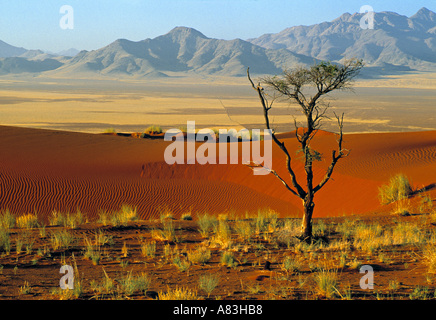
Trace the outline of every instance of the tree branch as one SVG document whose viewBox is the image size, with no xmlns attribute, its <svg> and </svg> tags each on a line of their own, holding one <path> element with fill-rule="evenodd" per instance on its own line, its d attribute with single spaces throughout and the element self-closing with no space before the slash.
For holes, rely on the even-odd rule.
<svg viewBox="0 0 436 320">
<path fill-rule="evenodd" d="M 250 82 L 253 88 L 258 94 L 262 106 L 264 111 L 264 116 L 266 124 L 266 128 L 270 130 L 272 135 L 273 140 L 280 148 L 286 156 L 286 167 L 291 177 L 292 184 L 297 191 L 296 195 L 303 199 L 307 194 L 297 181 L 296 175 L 292 169 L 291 164 L 291 157 L 284 143 L 279 141 L 270 126 L 269 116 L 268 112 L 271 108 L 271 105 L 268 105 L 267 99 L 265 98 L 264 89 L 259 85 L 255 86 L 250 76 L 249 69 L 247 67 L 247 75 Z"/>
</svg>

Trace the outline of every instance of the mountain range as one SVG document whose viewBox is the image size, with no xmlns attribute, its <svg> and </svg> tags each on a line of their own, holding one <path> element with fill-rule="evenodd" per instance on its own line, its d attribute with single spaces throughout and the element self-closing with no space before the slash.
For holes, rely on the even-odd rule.
<svg viewBox="0 0 436 320">
<path fill-rule="evenodd" d="M 248 65 L 253 74 L 279 74 L 285 69 L 301 65 L 306 66 L 320 60 L 339 62 L 345 58 L 361 58 L 365 61 L 367 75 L 379 75 L 416 70 L 421 71 L 436 71 L 436 13 L 422 7 L 415 15 L 408 17 L 392 12 L 374 13 L 374 29 L 363 29 L 360 22 L 366 17 L 360 13 L 351 14 L 347 13 L 332 21 L 308 26 L 295 26 L 274 34 L 266 34 L 256 38 L 245 40 L 240 39 L 226 40 L 209 38 L 195 29 L 184 27 L 177 27 L 164 35 L 136 42 L 124 39 L 120 39 L 98 50 L 77 52 L 74 48 L 59 54 L 46 53 L 39 50 L 30 50 L 14 47 L 0 40 L 0 75 L 23 73 L 27 72 L 70 77 L 102 75 L 116 77 L 159 77 L 195 75 L 200 76 L 244 76 Z"/>
</svg>

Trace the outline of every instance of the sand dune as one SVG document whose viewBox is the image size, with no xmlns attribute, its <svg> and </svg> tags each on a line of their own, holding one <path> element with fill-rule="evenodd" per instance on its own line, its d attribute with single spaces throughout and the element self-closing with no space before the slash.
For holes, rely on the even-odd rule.
<svg viewBox="0 0 436 320">
<path fill-rule="evenodd" d="M 301 200 L 290 194 L 274 176 L 254 176 L 250 168 L 242 165 L 169 165 L 164 162 L 164 151 L 169 143 L 161 140 L 136 139 L 113 136 L 20 128 L 0 126 L 0 208 L 8 208 L 15 214 L 34 212 L 44 217 L 54 209 L 73 212 L 78 208 L 93 217 L 101 210 L 116 210 L 123 204 L 136 205 L 141 218 L 158 217 L 161 209 L 169 208 L 178 216 L 187 211 L 217 213 L 234 212 L 242 214 L 264 208 L 270 208 L 279 212 L 283 216 L 295 216 L 301 212 Z M 340 161 L 331 181 L 316 196 L 315 217 L 370 213 L 379 210 L 379 202 L 377 198 L 378 187 L 387 181 L 391 175 L 402 172 L 410 176 L 417 187 L 427 186 L 436 182 L 436 132 L 358 134 L 345 136 L 345 147 L 352 150 L 350 156 Z M 320 181 L 328 165 L 332 150 L 335 146 L 335 135 L 323 133 L 315 141 L 313 147 L 324 155 L 323 161 L 317 163 L 315 169 L 315 182 Z M 284 157 L 280 150 L 273 146 L 273 166 L 284 179 L 288 177 L 283 165 Z M 303 165 L 296 154 L 293 163 L 300 183 L 304 184 Z M 297 148 L 297 141 L 290 134 L 282 136 L 292 155 Z"/>
</svg>

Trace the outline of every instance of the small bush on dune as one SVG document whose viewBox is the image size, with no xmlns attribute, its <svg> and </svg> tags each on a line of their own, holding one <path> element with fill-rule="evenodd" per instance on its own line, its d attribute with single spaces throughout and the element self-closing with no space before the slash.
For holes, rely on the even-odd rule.
<svg viewBox="0 0 436 320">
<path fill-rule="evenodd" d="M 100 211 L 98 217 L 97 222 L 101 223 L 104 225 L 111 225 L 116 227 L 121 226 L 126 226 L 129 222 L 138 220 L 139 218 L 137 212 L 137 208 L 127 205 L 122 205 L 121 209 L 115 212 L 109 212 L 104 210 Z"/>
<path fill-rule="evenodd" d="M 197 300 L 197 292 L 192 290 L 188 288 L 178 288 L 171 290 L 169 287 L 167 293 L 159 292 L 159 299 L 162 300 Z"/>
<path fill-rule="evenodd" d="M 8 230 L 14 227 L 15 227 L 16 221 L 15 217 L 11 214 L 9 210 L 5 209 L 7 210 L 2 210 L 2 212 L 0 214 L 0 229 L 4 230 Z"/>
<path fill-rule="evenodd" d="M 396 201 L 406 199 L 413 193 L 413 189 L 408 178 L 404 174 L 399 174 L 391 178 L 388 185 L 384 185 L 379 188 L 379 197 L 381 204 L 385 205 Z"/>
<path fill-rule="evenodd" d="M 156 125 L 153 125 L 149 127 L 144 130 L 144 133 L 148 135 L 155 134 L 161 134 L 163 132 L 161 127 Z"/>
<path fill-rule="evenodd" d="M 132 207 L 127 205 L 123 205 L 120 210 L 115 214 L 112 217 L 112 224 L 115 226 L 121 225 L 125 226 L 128 222 L 134 221 L 138 219 L 137 211 L 137 207 Z"/>
<path fill-rule="evenodd" d="M 74 213 L 63 213 L 61 212 L 56 210 L 52 211 L 51 215 L 49 218 L 49 224 L 52 226 L 60 225 L 61 226 L 67 227 L 73 229 L 77 228 L 80 224 L 84 223 L 85 220 L 83 215 L 81 211 L 79 209 Z"/>
<path fill-rule="evenodd" d="M 28 215 L 23 215 L 16 218 L 17 227 L 27 229 L 34 228 L 38 227 L 38 218 L 36 215 L 32 214 L 26 214 Z"/>
<path fill-rule="evenodd" d="M 109 128 L 105 129 L 103 133 L 108 134 L 115 134 L 117 133 L 115 129 L 113 128 Z"/>
<path fill-rule="evenodd" d="M 215 289 L 219 282 L 219 276 L 212 274 L 208 274 L 206 275 L 200 276 L 199 281 L 199 287 L 208 294 L 208 299 L 210 296 L 210 295 L 214 289 Z"/>
<path fill-rule="evenodd" d="M 211 258 L 211 251 L 205 247 L 200 247 L 193 251 L 188 252 L 188 259 L 193 263 L 201 264 L 203 265 L 207 263 Z"/>
<path fill-rule="evenodd" d="M 214 227 L 218 222 L 218 220 L 214 217 L 205 213 L 204 215 L 198 217 L 198 222 L 199 230 L 200 234 L 204 237 L 207 237 L 209 234 L 214 228 Z"/>
<path fill-rule="evenodd" d="M 10 253 L 11 249 L 11 247 L 10 234 L 8 230 L 0 229 L 0 249 L 6 252 L 6 253 Z"/>
</svg>

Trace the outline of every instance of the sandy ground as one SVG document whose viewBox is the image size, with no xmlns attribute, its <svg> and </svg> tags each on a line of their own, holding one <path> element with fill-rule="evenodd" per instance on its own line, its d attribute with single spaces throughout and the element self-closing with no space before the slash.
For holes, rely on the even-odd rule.
<svg viewBox="0 0 436 320">
<path fill-rule="evenodd" d="M 1 185 L 0 202 L 2 208 L 7 208 L 16 214 L 35 213 L 45 216 L 53 210 L 74 211 L 78 208 L 93 217 L 101 210 L 116 210 L 123 204 L 137 206 L 142 219 L 157 218 L 166 207 L 178 217 L 185 212 L 207 212 L 215 214 L 233 211 L 243 214 L 247 212 L 255 212 L 260 208 L 270 208 L 279 212 L 283 217 L 300 215 L 301 200 L 289 193 L 274 175 L 257 176 L 240 161 L 234 165 L 167 164 L 164 158 L 165 148 L 171 143 L 161 140 L 139 139 L 128 137 L 9 127 L 2 126 L 0 130 L 0 163 Z M 407 174 L 418 189 L 428 186 L 436 182 L 436 131 L 404 133 L 348 134 L 344 138 L 344 146 L 351 151 L 350 155 L 340 161 L 332 179 L 317 196 L 315 215 L 319 217 L 355 214 L 363 214 L 377 210 L 379 206 L 378 187 L 387 182 L 391 176 L 400 173 Z M 333 134 L 320 134 L 311 146 L 325 156 L 314 165 L 314 182 L 321 180 L 330 161 L 331 153 L 337 143 Z M 284 154 L 273 144 L 273 168 L 283 177 L 288 177 L 284 164 Z M 293 165 L 300 183 L 304 185 L 304 173 L 302 160 L 295 154 Z M 283 139 L 293 155 L 299 147 L 295 138 Z M 242 152 L 239 144 L 239 157 Z"/>
<path fill-rule="evenodd" d="M 93 80 L 87 79 L 79 80 L 36 78 L 27 79 L 21 76 L 14 79 L 0 78 L 0 106 L 1 124 L 5 125 L 95 133 L 103 132 L 106 128 L 114 128 L 120 132 L 140 132 L 150 125 L 157 124 L 166 129 L 186 126 L 186 121 L 196 121 L 197 126 L 213 128 L 241 127 L 262 129 L 264 125 L 262 110 L 255 94 L 246 78 L 200 79 L 136 80 Z M 328 101 L 336 113 L 346 113 L 344 131 L 348 133 L 367 132 L 390 132 L 436 130 L 434 104 L 436 96 L 434 88 L 434 74 L 420 73 L 373 80 L 363 80 L 355 83 L 354 92 L 342 92 L 332 95 Z M 271 120 L 274 127 L 279 133 L 293 130 L 293 116 L 302 121 L 302 115 L 295 107 L 284 102 L 277 102 L 271 113 Z M 335 121 L 325 121 L 323 129 L 329 131 L 336 131 Z"/>
</svg>

